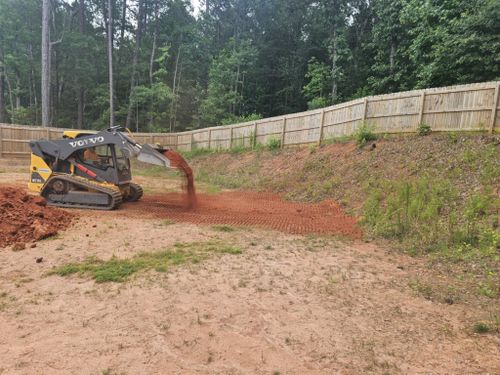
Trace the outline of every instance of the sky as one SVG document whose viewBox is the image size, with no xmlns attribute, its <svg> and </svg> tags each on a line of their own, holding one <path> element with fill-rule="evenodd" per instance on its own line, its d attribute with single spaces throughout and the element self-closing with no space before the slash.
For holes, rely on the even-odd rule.
<svg viewBox="0 0 500 375">
<path fill-rule="evenodd" d="M 191 4 L 192 4 L 195 16 L 199 15 L 200 9 L 202 5 L 203 0 L 191 0 Z"/>
</svg>

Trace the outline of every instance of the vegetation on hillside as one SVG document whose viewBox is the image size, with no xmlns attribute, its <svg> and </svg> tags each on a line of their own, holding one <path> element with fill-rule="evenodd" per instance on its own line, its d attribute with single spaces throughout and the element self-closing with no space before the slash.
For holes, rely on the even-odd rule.
<svg viewBox="0 0 500 375">
<path fill-rule="evenodd" d="M 110 22 L 114 68 L 114 95 L 116 123 L 140 130 L 168 131 L 189 129 L 301 111 L 371 94 L 387 93 L 417 88 L 500 79 L 500 8 L 498 0 L 449 0 L 443 1 L 389 0 L 205 0 L 195 17 L 189 0 L 74 0 L 68 1 L 0 0 L 0 122 L 41 124 L 41 91 L 49 104 L 46 113 L 52 126 L 101 128 L 107 125 L 110 114 L 108 78 L 108 27 Z M 45 55 L 45 83 L 42 90 L 41 43 L 42 3 L 48 17 L 44 31 L 50 32 L 50 53 Z M 108 10 L 108 2 L 112 9 L 111 18 Z"/>
<path fill-rule="evenodd" d="M 283 194 L 289 199 L 309 201 L 316 201 L 330 198 L 340 202 L 358 216 L 368 237 L 390 239 L 395 247 L 413 255 L 426 255 L 435 266 L 455 268 L 453 272 L 464 283 L 471 283 L 477 294 L 492 298 L 500 297 L 500 183 L 500 154 L 498 137 L 490 136 L 466 135 L 453 133 L 449 135 L 408 136 L 386 138 L 361 148 L 354 141 L 334 142 L 319 148 L 285 149 L 279 152 L 266 150 L 242 151 L 236 156 L 230 152 L 190 155 L 198 181 L 221 188 L 258 189 L 275 191 Z"/>
</svg>

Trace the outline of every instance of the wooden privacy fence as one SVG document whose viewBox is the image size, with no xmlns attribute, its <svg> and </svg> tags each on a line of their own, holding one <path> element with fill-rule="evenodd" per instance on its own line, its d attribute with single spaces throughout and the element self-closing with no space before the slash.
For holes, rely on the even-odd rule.
<svg viewBox="0 0 500 375">
<path fill-rule="evenodd" d="M 372 125 L 375 133 L 409 133 L 416 132 L 420 124 L 429 125 L 433 131 L 487 131 L 491 133 L 500 130 L 500 114 L 499 101 L 500 81 L 491 82 L 418 90 L 368 97 L 320 109 L 227 126 L 220 126 L 178 133 L 135 133 L 134 138 L 141 143 L 156 143 L 186 151 L 202 148 L 227 149 L 236 146 L 250 146 L 254 144 L 265 144 L 271 139 L 279 140 L 282 146 L 318 143 L 325 139 L 353 135 L 361 123 Z M 30 153 L 28 142 L 32 139 L 59 139 L 65 129 L 0 124 L 0 157 L 26 156 Z"/>
</svg>

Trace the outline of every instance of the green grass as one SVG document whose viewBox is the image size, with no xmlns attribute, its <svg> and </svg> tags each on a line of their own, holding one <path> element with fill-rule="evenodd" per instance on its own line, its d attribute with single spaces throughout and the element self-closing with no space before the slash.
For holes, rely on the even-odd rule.
<svg viewBox="0 0 500 375">
<path fill-rule="evenodd" d="M 489 333 L 491 330 L 492 332 L 492 327 L 487 323 L 483 322 L 478 322 L 474 324 L 473 329 L 474 332 L 480 334 Z"/>
<path fill-rule="evenodd" d="M 98 283 L 107 282 L 121 282 L 125 281 L 132 275 L 140 271 L 155 270 L 158 272 L 166 272 L 169 267 L 189 263 L 198 263 L 212 255 L 217 254 L 228 254 L 237 255 L 242 253 L 241 249 L 218 242 L 196 242 L 192 243 L 176 243 L 173 248 L 156 252 L 143 252 L 131 258 L 121 259 L 113 257 L 110 260 L 104 261 L 94 257 L 90 257 L 79 263 L 72 263 L 57 267 L 48 272 L 49 275 L 67 276 L 76 274 L 82 276 L 88 275 Z"/>
<path fill-rule="evenodd" d="M 214 230 L 222 232 L 232 232 L 236 231 L 236 228 L 232 226 L 228 225 L 213 225 L 212 228 Z"/>
</svg>

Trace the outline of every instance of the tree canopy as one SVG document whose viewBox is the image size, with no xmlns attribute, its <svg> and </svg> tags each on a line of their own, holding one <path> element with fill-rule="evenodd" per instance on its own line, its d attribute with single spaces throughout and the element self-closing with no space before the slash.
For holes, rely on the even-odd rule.
<svg viewBox="0 0 500 375">
<path fill-rule="evenodd" d="M 116 122 L 141 131 L 179 131 L 301 111 L 364 96 L 412 89 L 500 79 L 500 0 L 205 0 L 202 10 L 195 16 L 189 0 L 111 0 L 112 18 L 108 13 L 108 0 L 33 0 L 0 0 L 0 122 L 38 124 L 42 123 L 42 5 L 49 5 L 49 74 L 49 122 L 52 126 L 99 129 L 109 125 L 108 25 L 111 31 L 114 78 L 114 111 Z"/>
</svg>

